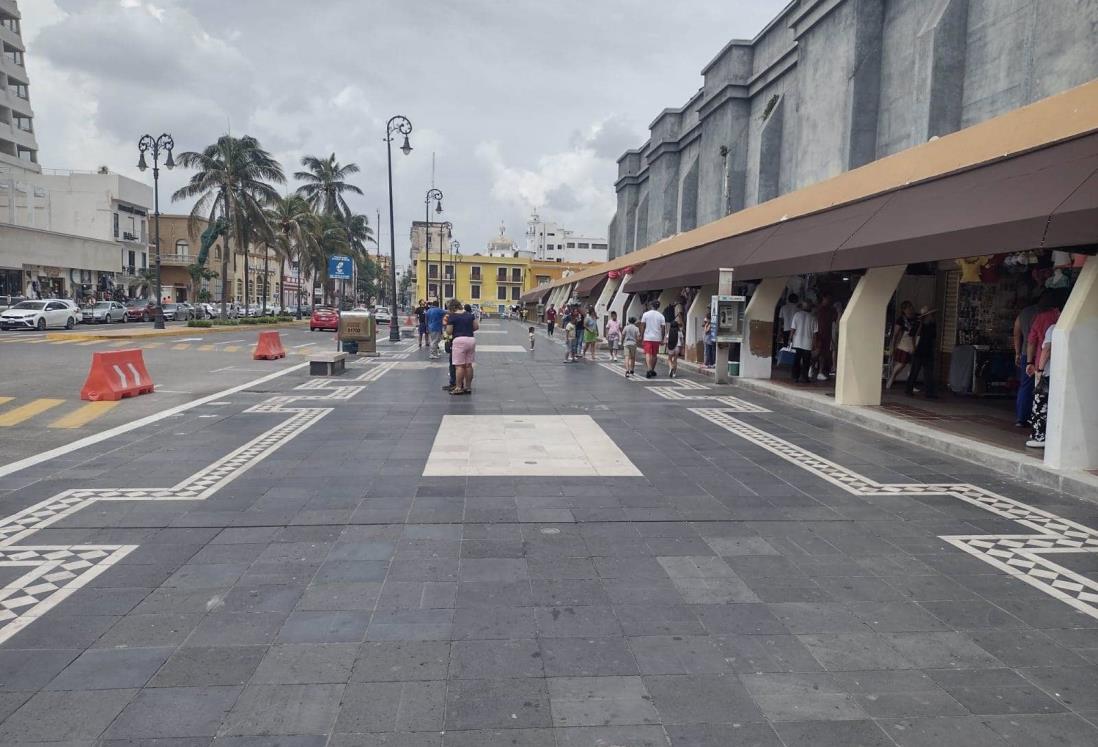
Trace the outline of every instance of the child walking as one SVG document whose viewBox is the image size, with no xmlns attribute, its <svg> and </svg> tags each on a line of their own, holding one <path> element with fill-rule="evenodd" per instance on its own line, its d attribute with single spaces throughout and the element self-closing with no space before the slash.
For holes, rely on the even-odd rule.
<svg viewBox="0 0 1098 747">
<path fill-rule="evenodd" d="M 640 337 L 640 331 L 636 324 L 636 317 L 629 317 L 627 325 L 623 328 L 622 333 L 625 373 L 625 377 L 633 377 L 635 369 L 637 344 Z"/>
<path fill-rule="evenodd" d="M 565 355 L 564 362 L 573 362 L 576 360 L 575 349 L 575 343 L 577 331 L 573 318 L 568 316 L 564 327 L 565 333 Z"/>
<path fill-rule="evenodd" d="M 611 311 L 609 320 L 607 323 L 605 332 L 609 349 L 610 358 L 612 362 L 617 362 L 617 351 L 621 346 L 621 326 L 618 320 L 617 311 Z"/>
</svg>

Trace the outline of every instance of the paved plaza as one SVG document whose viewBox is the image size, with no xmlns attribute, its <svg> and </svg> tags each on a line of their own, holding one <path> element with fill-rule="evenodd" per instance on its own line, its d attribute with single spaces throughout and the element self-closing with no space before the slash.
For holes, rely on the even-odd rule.
<svg viewBox="0 0 1098 747">
<path fill-rule="evenodd" d="M 532 352 L 522 324 L 492 320 L 483 327 L 472 396 L 452 397 L 441 390 L 447 369 L 406 341 L 353 363 L 342 378 L 309 378 L 303 367 L 135 431 L 131 436 L 0 478 L 0 744 L 467 747 L 605 747 L 1098 745 L 1098 505 L 1004 478 L 991 471 L 753 393 L 692 378 L 629 380 L 609 361 L 561 364 L 562 348 L 539 332 Z"/>
</svg>

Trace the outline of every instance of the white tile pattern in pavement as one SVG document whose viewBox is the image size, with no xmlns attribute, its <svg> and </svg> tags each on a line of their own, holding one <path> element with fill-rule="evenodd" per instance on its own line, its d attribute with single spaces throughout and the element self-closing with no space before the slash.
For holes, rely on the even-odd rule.
<svg viewBox="0 0 1098 747">
<path fill-rule="evenodd" d="M 424 471 L 424 476 L 567 476 L 574 477 L 639 476 L 643 475 L 590 415 L 444 415 Z"/>
<path fill-rule="evenodd" d="M 856 495 L 863 496 L 909 496 L 948 495 L 1034 530 L 1037 534 L 971 535 L 942 535 L 941 539 L 1089 615 L 1098 619 L 1098 582 L 1054 562 L 1053 556 L 1075 553 L 1098 553 L 1098 531 L 1073 521 L 970 484 L 962 483 L 925 484 L 905 483 L 882 484 L 729 415 L 727 410 L 692 408 L 693 412 L 715 424 Z"/>
<path fill-rule="evenodd" d="M 332 407 L 292 406 L 296 403 L 334 402 L 348 399 L 363 390 L 365 382 L 374 381 L 398 364 L 393 361 L 366 366 L 364 372 L 352 380 L 358 384 L 342 384 L 324 379 L 311 379 L 295 388 L 304 393 L 273 396 L 243 412 L 250 413 L 289 413 L 290 417 L 232 452 L 169 488 L 76 489 L 66 491 L 0 520 L 0 567 L 28 568 L 24 574 L 0 589 L 0 644 L 21 630 L 134 550 L 138 545 L 98 545 L 46 546 L 18 545 L 35 533 L 84 508 L 103 501 L 182 501 L 205 500 L 331 412 Z"/>
<path fill-rule="evenodd" d="M 716 386 L 681 378 L 665 379 L 625 378 L 629 382 L 645 385 L 649 391 L 667 400 L 709 401 L 723 405 L 728 411 L 761 413 L 770 412 L 767 408 L 730 395 L 716 393 Z M 600 366 L 621 376 L 623 372 L 621 368 L 611 363 L 600 363 Z"/>
<path fill-rule="evenodd" d="M 485 352 L 492 353 L 506 353 L 523 352 L 527 350 L 527 348 L 520 345 L 502 345 L 478 344 L 475 351 L 483 353 Z"/>
</svg>

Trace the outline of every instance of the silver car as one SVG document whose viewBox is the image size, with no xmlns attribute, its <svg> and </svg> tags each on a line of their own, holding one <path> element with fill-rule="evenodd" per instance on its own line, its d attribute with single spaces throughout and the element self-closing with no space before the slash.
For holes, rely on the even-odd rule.
<svg viewBox="0 0 1098 747">
<path fill-rule="evenodd" d="M 169 303 L 162 306 L 163 318 L 167 321 L 186 321 L 190 319 L 190 311 L 185 304 Z"/>
<path fill-rule="evenodd" d="M 124 305 L 116 301 L 100 301 L 91 306 L 82 310 L 82 321 L 85 323 L 104 323 L 106 324 L 125 321 L 126 315 L 126 310 Z"/>
</svg>

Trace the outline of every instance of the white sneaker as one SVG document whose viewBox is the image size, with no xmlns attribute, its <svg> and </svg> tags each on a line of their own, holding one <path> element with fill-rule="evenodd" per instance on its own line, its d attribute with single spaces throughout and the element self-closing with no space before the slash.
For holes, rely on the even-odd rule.
<svg viewBox="0 0 1098 747">
<path fill-rule="evenodd" d="M 822 382 L 823 381 L 828 381 L 828 377 L 821 374 L 817 374 L 817 380 Z"/>
<path fill-rule="evenodd" d="M 1032 439 L 1026 442 L 1025 447 L 1042 449 L 1045 448 L 1045 442 Z"/>
</svg>

